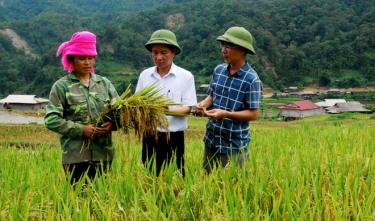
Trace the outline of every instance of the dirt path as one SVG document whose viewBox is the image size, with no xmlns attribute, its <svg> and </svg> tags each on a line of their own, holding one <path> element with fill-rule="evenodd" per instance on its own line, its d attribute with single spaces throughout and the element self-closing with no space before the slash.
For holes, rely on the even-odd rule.
<svg viewBox="0 0 375 221">
<path fill-rule="evenodd" d="M 43 117 L 41 117 L 25 116 L 20 114 L 4 111 L 0 111 L 0 123 L 11 124 L 31 124 L 29 123 L 43 124 Z"/>
<path fill-rule="evenodd" d="M 338 89 L 341 93 L 352 92 L 375 92 L 375 88 L 369 88 L 365 87 L 367 88 L 338 88 Z M 329 89 L 330 88 L 310 87 L 305 87 L 298 91 L 301 93 L 305 92 L 324 93 L 328 91 Z M 265 87 L 267 88 L 264 88 L 263 93 L 264 97 L 271 97 L 275 91 L 274 92 L 272 88 Z"/>
</svg>

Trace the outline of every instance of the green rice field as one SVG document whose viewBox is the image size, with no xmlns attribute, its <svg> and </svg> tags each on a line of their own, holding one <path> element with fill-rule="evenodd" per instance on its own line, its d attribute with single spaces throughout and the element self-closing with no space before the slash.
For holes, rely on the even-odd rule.
<svg viewBox="0 0 375 221">
<path fill-rule="evenodd" d="M 76 188 L 72 188 L 66 179 L 60 162 L 61 152 L 57 136 L 40 125 L 0 125 L 0 220 L 375 220 L 375 120 L 367 115 L 357 115 L 349 118 L 316 117 L 294 122 L 259 121 L 252 124 L 252 142 L 250 146 L 250 156 L 242 169 L 233 164 L 226 168 L 218 168 L 210 175 L 206 175 L 202 169 L 203 149 L 202 139 L 206 123 L 206 119 L 194 118 L 189 119 L 190 128 L 185 132 L 186 138 L 186 176 L 184 180 L 174 166 L 168 167 L 160 177 L 154 177 L 141 164 L 141 145 L 134 136 L 116 132 L 114 138 L 117 151 L 111 172 L 97 179 L 85 188 L 80 188 L 84 183 L 78 183 Z"/>
</svg>

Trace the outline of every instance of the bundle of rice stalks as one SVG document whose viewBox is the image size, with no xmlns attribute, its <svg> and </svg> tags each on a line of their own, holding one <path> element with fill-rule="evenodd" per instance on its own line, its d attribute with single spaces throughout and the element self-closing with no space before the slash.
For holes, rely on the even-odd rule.
<svg viewBox="0 0 375 221">
<path fill-rule="evenodd" d="M 133 128 L 139 139 L 141 138 L 142 134 L 146 133 L 152 135 L 156 133 L 158 127 L 167 130 L 168 128 L 168 122 L 166 115 L 182 116 L 169 112 L 167 108 L 168 106 L 179 105 L 164 96 L 156 85 L 151 85 L 131 95 L 130 85 L 120 97 L 110 105 L 109 110 L 105 115 L 115 122 L 118 127 L 127 130 Z"/>
</svg>

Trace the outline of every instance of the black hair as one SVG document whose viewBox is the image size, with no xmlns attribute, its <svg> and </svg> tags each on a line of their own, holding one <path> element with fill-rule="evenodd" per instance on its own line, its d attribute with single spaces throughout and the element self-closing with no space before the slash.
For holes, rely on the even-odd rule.
<svg viewBox="0 0 375 221">
<path fill-rule="evenodd" d="M 67 59 L 69 63 L 70 62 L 73 63 L 74 61 L 74 55 L 67 55 Z"/>
<path fill-rule="evenodd" d="M 175 46 L 166 44 L 165 46 L 170 49 L 170 50 L 176 54 L 178 54 L 179 49 Z"/>
<path fill-rule="evenodd" d="M 173 52 L 177 55 L 179 51 L 179 49 L 175 46 L 174 45 L 159 43 L 161 44 L 157 43 L 155 44 L 151 44 L 149 47 L 150 51 L 152 51 L 152 46 L 155 45 L 161 45 L 167 48 Z"/>
</svg>

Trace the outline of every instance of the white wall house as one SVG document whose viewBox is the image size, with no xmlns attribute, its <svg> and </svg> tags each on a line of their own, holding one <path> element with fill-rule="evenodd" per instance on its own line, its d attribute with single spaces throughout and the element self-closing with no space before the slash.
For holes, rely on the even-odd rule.
<svg viewBox="0 0 375 221">
<path fill-rule="evenodd" d="M 286 104 L 279 107 L 281 110 L 279 115 L 285 118 L 301 118 L 316 115 L 325 114 L 325 112 L 322 107 L 319 106 L 308 100 L 304 100 L 302 101 L 298 101 Z"/>
<path fill-rule="evenodd" d="M 44 109 L 48 103 L 49 101 L 48 99 L 40 98 L 36 97 L 36 95 L 9 95 L 5 98 L 0 100 L 0 109 L 7 109 L 28 110 L 37 110 Z"/>
</svg>

